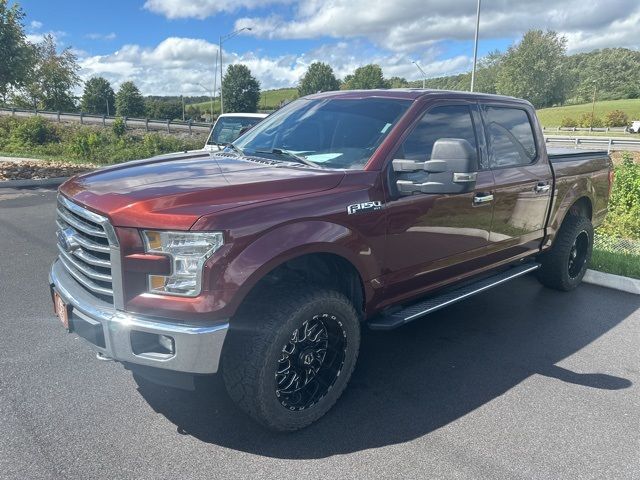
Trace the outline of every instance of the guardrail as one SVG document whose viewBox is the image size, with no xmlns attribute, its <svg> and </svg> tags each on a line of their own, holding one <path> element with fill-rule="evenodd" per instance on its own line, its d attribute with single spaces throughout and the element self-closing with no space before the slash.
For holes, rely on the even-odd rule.
<svg viewBox="0 0 640 480">
<path fill-rule="evenodd" d="M 543 132 L 554 131 L 558 132 L 565 131 L 578 132 L 582 131 L 589 132 L 618 132 L 626 134 L 629 134 L 628 127 L 542 127 Z"/>
<path fill-rule="evenodd" d="M 22 117 L 33 116 L 41 116 L 48 119 L 59 122 L 76 122 L 82 124 L 86 124 L 101 125 L 105 126 L 110 125 L 115 121 L 116 117 L 112 116 L 81 113 L 58 112 L 39 110 L 30 110 L 15 108 L 0 108 L 0 115 L 9 115 Z M 126 128 L 135 129 L 143 129 L 147 131 L 165 131 L 169 133 L 173 131 L 188 131 L 189 134 L 196 133 L 208 133 L 213 125 L 206 122 L 181 121 L 140 118 L 122 117 Z"/>
<path fill-rule="evenodd" d="M 580 137 L 558 136 L 545 136 L 545 142 L 548 144 L 553 144 L 565 146 L 572 146 L 575 148 L 606 148 L 609 153 L 613 150 L 627 150 L 640 151 L 640 139 L 628 139 L 599 137 Z"/>
</svg>

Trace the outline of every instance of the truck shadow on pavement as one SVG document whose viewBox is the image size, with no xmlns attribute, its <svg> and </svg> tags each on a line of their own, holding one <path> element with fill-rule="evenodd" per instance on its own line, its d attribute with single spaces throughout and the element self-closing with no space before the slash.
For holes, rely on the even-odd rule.
<svg viewBox="0 0 640 480">
<path fill-rule="evenodd" d="M 423 436 L 458 419 L 490 402 L 533 375 L 545 376 L 558 383 L 556 402 L 570 402 L 571 398 L 563 398 L 564 382 L 597 389 L 616 390 L 631 387 L 630 380 L 602 373 L 577 372 L 555 365 L 596 340 L 634 312 L 638 305 L 634 296 L 585 284 L 572 293 L 560 293 L 541 287 L 532 276 L 520 279 L 440 311 L 393 332 L 373 332 L 364 329 L 360 358 L 350 384 L 341 399 L 323 419 L 305 430 L 288 434 L 271 433 L 256 424 L 236 408 L 226 394 L 220 376 L 212 377 L 195 392 L 187 392 L 143 383 L 139 383 L 139 392 L 154 409 L 176 425 L 178 433 L 192 436 L 202 441 L 241 451 L 278 458 L 299 459 L 319 458 L 406 442 Z"/>
</svg>

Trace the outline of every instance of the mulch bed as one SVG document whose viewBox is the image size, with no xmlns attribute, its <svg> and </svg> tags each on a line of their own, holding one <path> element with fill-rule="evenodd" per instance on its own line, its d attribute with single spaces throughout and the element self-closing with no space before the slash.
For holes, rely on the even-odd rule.
<svg viewBox="0 0 640 480">
<path fill-rule="evenodd" d="M 80 164 L 60 162 L 38 161 L 21 160 L 16 162 L 4 161 L 0 161 L 0 181 L 5 180 L 19 180 L 42 179 L 61 177 L 66 177 L 92 170 L 96 168 L 93 164 Z"/>
</svg>

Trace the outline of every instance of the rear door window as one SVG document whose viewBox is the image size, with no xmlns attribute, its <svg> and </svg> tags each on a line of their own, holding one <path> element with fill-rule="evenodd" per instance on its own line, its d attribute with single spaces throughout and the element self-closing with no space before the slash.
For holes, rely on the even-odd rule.
<svg viewBox="0 0 640 480">
<path fill-rule="evenodd" d="M 531 123 L 525 110 L 517 108 L 486 106 L 484 110 L 485 121 L 489 144 L 491 168 L 498 168 L 512 166 L 519 166 L 531 164 L 535 159 L 537 155 L 536 145 Z"/>
<path fill-rule="evenodd" d="M 465 105 L 448 105 L 435 107 L 425 113 L 414 129 L 405 140 L 395 158 L 401 158 L 422 161 L 430 160 L 434 143 L 441 138 L 458 138 L 467 140 L 473 149 L 477 150 L 477 141 L 469 107 Z"/>
</svg>

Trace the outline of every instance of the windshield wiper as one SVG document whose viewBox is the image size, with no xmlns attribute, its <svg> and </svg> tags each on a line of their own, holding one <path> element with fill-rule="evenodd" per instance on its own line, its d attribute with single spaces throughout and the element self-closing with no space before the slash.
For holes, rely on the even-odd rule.
<svg viewBox="0 0 640 480">
<path fill-rule="evenodd" d="M 231 149 L 236 153 L 241 154 L 239 155 L 244 155 L 244 151 L 232 143 L 225 143 L 221 144 L 217 144 L 226 148 L 228 148 L 227 147 Z"/>
<path fill-rule="evenodd" d="M 274 148 L 270 150 L 256 150 L 255 154 L 256 153 L 260 153 L 273 154 L 281 156 L 287 157 L 294 160 L 299 163 L 316 168 L 320 168 L 319 165 L 313 162 L 302 156 L 296 154 L 288 150 L 278 148 Z"/>
</svg>

